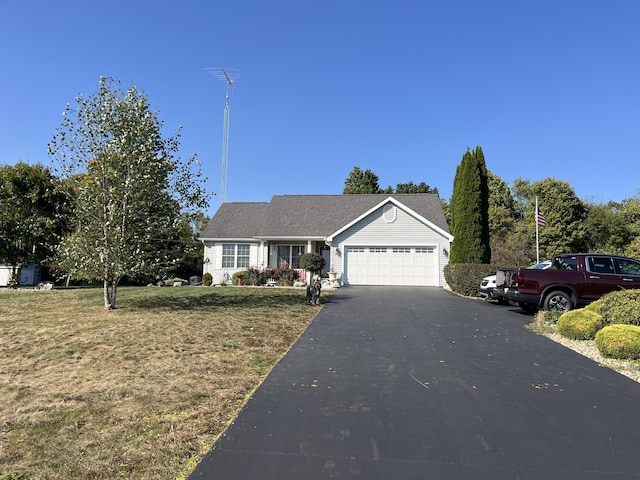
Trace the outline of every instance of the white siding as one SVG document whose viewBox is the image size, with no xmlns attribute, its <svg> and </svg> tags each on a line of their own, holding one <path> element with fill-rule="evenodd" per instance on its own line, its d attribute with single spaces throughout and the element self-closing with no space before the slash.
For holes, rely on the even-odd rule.
<svg viewBox="0 0 640 480">
<path fill-rule="evenodd" d="M 260 266 L 261 258 L 265 249 L 258 243 L 239 240 L 230 240 L 228 241 L 214 242 L 204 241 L 204 255 L 205 261 L 203 265 L 203 274 L 209 272 L 213 278 L 213 284 L 219 284 L 225 273 L 231 277 L 235 272 L 245 270 L 244 268 L 222 268 L 222 245 L 229 243 L 250 244 L 249 261 L 249 266 Z"/>
<path fill-rule="evenodd" d="M 346 247 L 365 246 L 391 247 L 396 246 L 423 247 L 435 247 L 438 265 L 439 286 L 445 286 L 443 268 L 448 262 L 448 257 L 444 250 L 449 251 L 449 240 L 438 232 L 401 209 L 397 208 L 397 214 L 394 222 L 387 222 L 383 217 L 383 209 L 381 208 L 338 235 L 334 238 L 331 259 L 334 270 L 340 277 L 344 273 L 346 257 L 344 253 Z"/>
</svg>

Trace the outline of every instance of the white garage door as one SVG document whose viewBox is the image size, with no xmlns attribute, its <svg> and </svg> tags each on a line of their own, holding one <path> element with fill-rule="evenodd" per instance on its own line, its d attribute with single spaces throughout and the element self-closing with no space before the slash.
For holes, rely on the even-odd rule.
<svg viewBox="0 0 640 480">
<path fill-rule="evenodd" d="M 408 285 L 437 286 L 439 282 L 437 255 L 435 247 L 346 247 L 346 266 L 345 279 L 346 283 L 356 285 Z"/>
</svg>

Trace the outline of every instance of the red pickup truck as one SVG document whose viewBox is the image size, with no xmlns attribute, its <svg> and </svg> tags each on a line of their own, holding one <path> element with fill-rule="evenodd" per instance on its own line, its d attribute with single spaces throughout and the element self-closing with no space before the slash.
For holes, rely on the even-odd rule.
<svg viewBox="0 0 640 480">
<path fill-rule="evenodd" d="M 505 289 L 504 296 L 527 311 L 541 308 L 545 310 L 567 311 L 575 307 L 583 306 L 612 291 L 626 289 L 640 289 L 640 261 L 622 256 L 599 254 L 563 254 L 555 257 L 550 268 L 545 270 L 519 269 L 511 276 L 510 283 Z"/>
</svg>

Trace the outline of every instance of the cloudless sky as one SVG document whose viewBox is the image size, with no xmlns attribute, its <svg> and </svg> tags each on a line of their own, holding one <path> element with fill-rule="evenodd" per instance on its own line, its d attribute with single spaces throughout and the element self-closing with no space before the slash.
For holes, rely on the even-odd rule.
<svg viewBox="0 0 640 480">
<path fill-rule="evenodd" d="M 96 94 L 101 75 L 111 77 L 145 92 L 163 124 L 165 138 L 182 129 L 180 156 L 185 159 L 196 153 L 205 168 L 211 191 L 220 193 L 225 84 L 204 69 L 222 66 L 240 72 L 230 99 L 231 112 L 226 201 L 268 201 L 275 194 L 339 194 L 354 166 L 374 171 L 382 188 L 412 181 L 437 187 L 442 198 L 450 199 L 456 168 L 467 148 L 482 147 L 488 168 L 511 185 L 517 177 L 534 181 L 550 177 L 569 182 L 581 199 L 601 203 L 635 197 L 640 186 L 638 143 L 640 128 L 640 1 L 634 0 L 202 0 L 112 0 L 105 2 L 82 0 L 0 0 L 0 164 L 22 161 L 50 165 L 46 147 L 62 118 L 63 109 L 80 94 Z M 211 214 L 221 201 L 213 196 Z"/>
</svg>

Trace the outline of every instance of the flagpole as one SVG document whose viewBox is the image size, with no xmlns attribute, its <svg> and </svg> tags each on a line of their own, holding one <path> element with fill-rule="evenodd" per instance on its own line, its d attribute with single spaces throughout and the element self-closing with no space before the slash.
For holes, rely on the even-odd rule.
<svg viewBox="0 0 640 480">
<path fill-rule="evenodd" d="M 538 197 L 536 196 L 535 212 L 535 216 L 536 236 L 536 264 L 540 264 L 539 253 L 539 226 L 538 217 L 539 213 L 538 206 Z"/>
</svg>

